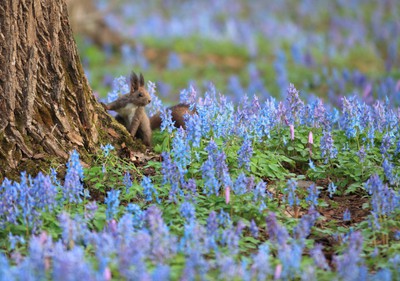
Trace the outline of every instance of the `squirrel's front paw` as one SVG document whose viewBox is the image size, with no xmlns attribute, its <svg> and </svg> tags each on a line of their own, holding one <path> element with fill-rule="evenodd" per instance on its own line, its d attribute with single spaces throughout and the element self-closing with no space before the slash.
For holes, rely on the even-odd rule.
<svg viewBox="0 0 400 281">
<path fill-rule="evenodd" d="M 109 110 L 108 107 L 108 105 L 102 102 L 100 102 L 100 103 L 105 110 Z"/>
</svg>

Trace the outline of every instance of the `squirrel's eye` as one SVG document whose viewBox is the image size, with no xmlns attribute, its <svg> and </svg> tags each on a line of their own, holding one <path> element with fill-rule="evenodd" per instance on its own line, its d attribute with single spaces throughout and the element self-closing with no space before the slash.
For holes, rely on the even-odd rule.
<svg viewBox="0 0 400 281">
<path fill-rule="evenodd" d="M 143 94 L 139 92 L 138 96 L 141 97 L 143 97 Z"/>
</svg>

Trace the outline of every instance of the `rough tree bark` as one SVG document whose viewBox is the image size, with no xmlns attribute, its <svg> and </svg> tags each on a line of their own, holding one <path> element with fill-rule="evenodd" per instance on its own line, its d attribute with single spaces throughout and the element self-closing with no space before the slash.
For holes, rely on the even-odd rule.
<svg viewBox="0 0 400 281">
<path fill-rule="evenodd" d="M 89 161 L 88 154 L 96 151 L 100 144 L 112 143 L 117 147 L 125 146 L 135 149 L 142 147 L 134 142 L 127 131 L 108 115 L 92 94 L 80 61 L 69 23 L 67 9 L 64 0 L 3 0 L 0 6 L 0 181 L 6 176 L 12 178 L 24 170 L 34 174 L 40 170 L 46 171 L 51 164 L 64 163 L 72 149 L 77 149 L 84 161 Z"/>
</svg>

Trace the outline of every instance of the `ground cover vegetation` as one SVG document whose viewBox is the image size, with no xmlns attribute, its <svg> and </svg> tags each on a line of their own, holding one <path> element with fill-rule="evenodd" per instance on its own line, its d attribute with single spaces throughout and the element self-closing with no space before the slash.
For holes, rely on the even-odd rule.
<svg viewBox="0 0 400 281">
<path fill-rule="evenodd" d="M 398 51 L 400 27 L 396 21 L 400 8 L 396 1 L 283 1 L 273 6 L 253 1 L 213 1 L 213 9 L 209 9 L 210 2 L 161 1 L 149 1 L 134 4 L 121 1 L 120 11 L 107 12 L 107 23 L 117 31 L 134 37 L 139 44 L 116 50 L 100 48 L 84 38 L 77 38 L 88 77 L 100 101 L 109 102 L 129 90 L 126 77 L 133 68 L 144 73 L 153 102 L 147 108 L 149 116 L 161 110 L 162 128 L 153 133 L 153 152 L 130 159 L 121 158 L 113 146 L 105 143 L 93 157 L 93 166 L 83 167 L 77 152 L 72 150 L 67 165 L 36 175 L 21 174 L 20 181 L 5 180 L 0 184 L 0 280 L 400 280 L 400 266 L 400 151 L 399 108 L 400 80 Z M 196 114 L 186 117 L 186 129 L 174 127 L 167 106 L 179 101 L 196 108 Z M 106 4 L 99 1 L 99 10 Z"/>
</svg>

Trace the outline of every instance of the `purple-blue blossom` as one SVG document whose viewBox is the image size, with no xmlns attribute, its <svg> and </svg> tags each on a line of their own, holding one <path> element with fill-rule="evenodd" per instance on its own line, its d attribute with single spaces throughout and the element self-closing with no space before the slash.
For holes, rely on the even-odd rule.
<svg viewBox="0 0 400 281">
<path fill-rule="evenodd" d="M 101 145 L 101 148 L 103 152 L 104 157 L 108 157 L 108 156 L 110 152 L 111 151 L 115 149 L 113 145 L 109 144 L 105 145 Z"/>
<path fill-rule="evenodd" d="M 79 155 L 77 151 L 73 150 L 70 155 L 69 161 L 66 163 L 67 169 L 64 185 L 62 189 L 63 193 L 63 199 L 69 203 L 79 203 L 82 201 L 81 197 L 83 194 L 83 183 L 82 185 L 83 177 L 83 168 L 79 160 Z"/>
<path fill-rule="evenodd" d="M 276 216 L 276 214 L 272 212 L 270 212 L 267 216 L 266 218 L 267 230 L 269 237 L 269 238 L 272 242 L 276 242 L 280 245 L 286 244 L 288 239 L 289 239 L 289 235 L 286 228 L 278 223 Z"/>
<path fill-rule="evenodd" d="M 310 250 L 310 254 L 313 259 L 316 266 L 324 270 L 329 270 L 330 268 L 324 254 L 322 250 L 323 248 L 324 247 L 320 244 L 317 244 Z"/>
<path fill-rule="evenodd" d="M 57 199 L 58 192 L 57 188 L 53 183 L 50 176 L 45 176 L 40 171 L 35 178 L 28 176 L 23 171 L 21 174 L 19 183 L 10 181 L 6 178 L 0 186 L 0 193 L 1 197 L 0 202 L 0 218 L 2 218 L 0 225 L 3 225 L 6 221 L 17 225 L 19 217 L 28 228 L 32 228 L 35 232 L 41 225 L 41 213 L 48 211 L 52 212 L 58 204 Z"/>
<path fill-rule="evenodd" d="M 129 189 L 129 187 L 130 189 L 133 183 L 131 179 L 131 174 L 129 172 L 125 172 L 124 174 L 123 183 L 126 189 L 126 193 L 128 193 Z"/>
<path fill-rule="evenodd" d="M 367 155 L 365 149 L 364 145 L 363 144 L 357 153 L 356 153 L 359 158 L 359 159 L 362 164 L 365 160 Z"/>
<path fill-rule="evenodd" d="M 92 202 L 88 202 L 85 206 L 85 219 L 90 220 L 94 218 L 95 214 L 98 209 L 98 205 L 97 205 L 96 201 L 90 201 Z"/>
<path fill-rule="evenodd" d="M 146 110 L 149 114 L 150 117 L 154 115 L 163 110 L 164 110 L 163 104 L 162 102 L 156 93 L 156 84 L 150 81 L 148 81 L 147 84 L 147 89 L 150 95 L 151 99 L 151 103 L 146 106 Z"/>
<path fill-rule="evenodd" d="M 395 171 L 394 166 L 389 159 L 385 157 L 383 161 L 382 166 L 384 173 L 390 185 L 395 185 L 399 182 L 399 178 Z"/>
<path fill-rule="evenodd" d="M 251 266 L 250 267 L 250 274 L 252 279 L 250 280 L 257 280 L 259 281 L 268 280 L 268 278 L 272 273 L 272 268 L 270 264 L 270 258 L 271 260 L 270 254 L 269 247 L 267 243 L 262 243 L 258 248 L 258 252 L 253 257 L 253 262 Z"/>
<path fill-rule="evenodd" d="M 285 188 L 284 189 L 285 197 L 284 201 L 288 203 L 290 207 L 297 206 L 298 206 L 300 202 L 297 196 L 296 191 L 297 187 L 297 183 L 294 179 L 290 179 L 287 183 Z"/>
<path fill-rule="evenodd" d="M 321 156 L 323 159 L 324 157 L 324 163 L 326 164 L 332 159 L 336 158 L 338 153 L 337 149 L 334 145 L 334 142 L 331 131 L 323 131 L 323 134 L 320 140 Z"/>
<path fill-rule="evenodd" d="M 209 158 L 203 163 L 201 167 L 202 174 L 202 178 L 204 181 L 203 193 L 209 196 L 213 194 L 217 195 L 219 194 L 220 186 L 218 180 L 216 176 L 215 162 L 214 161 L 211 157 L 207 157 Z"/>
<path fill-rule="evenodd" d="M 229 213 L 225 212 L 222 210 L 221 209 L 217 217 L 219 225 L 222 227 L 227 227 L 231 225 L 232 223 Z"/>
<path fill-rule="evenodd" d="M 234 183 L 232 188 L 233 192 L 237 195 L 242 195 L 246 193 L 249 180 L 243 172 L 241 173 L 240 173 Z"/>
<path fill-rule="evenodd" d="M 185 116 L 185 120 L 187 139 L 190 143 L 191 142 L 193 147 L 200 147 L 201 139 L 202 137 L 201 120 L 197 114 L 189 114 Z"/>
<path fill-rule="evenodd" d="M 188 222 L 190 222 L 196 218 L 196 211 L 194 205 L 191 203 L 186 201 L 182 203 L 180 208 L 180 212 L 183 217 Z"/>
<path fill-rule="evenodd" d="M 120 190 L 112 190 L 107 192 L 107 196 L 105 200 L 106 208 L 107 206 L 106 213 L 106 217 L 107 221 L 109 221 L 115 218 L 118 212 L 118 208 L 120 203 L 119 197 L 120 193 Z"/>
<path fill-rule="evenodd" d="M 257 225 L 254 220 L 253 218 L 250 223 L 249 229 L 251 234 L 254 238 L 257 238 L 259 234 L 258 226 Z"/>
<path fill-rule="evenodd" d="M 313 206 L 311 206 L 308 212 L 308 213 L 303 215 L 298 223 L 294 228 L 293 230 L 294 238 L 300 241 L 307 238 L 310 234 L 311 233 L 311 229 L 314 225 L 316 221 L 319 216 L 319 214 Z"/>
<path fill-rule="evenodd" d="M 258 202 L 259 200 L 263 200 L 265 198 L 266 194 L 266 183 L 264 181 L 260 181 L 255 187 L 253 191 L 253 200 L 254 202 Z"/>
<path fill-rule="evenodd" d="M 343 221 L 351 221 L 351 214 L 348 208 L 347 207 L 343 214 Z"/>
<path fill-rule="evenodd" d="M 299 91 L 295 88 L 293 84 L 290 83 L 288 88 L 287 91 L 287 96 L 286 101 L 287 99 L 288 108 L 286 116 L 288 124 L 295 125 L 293 124 L 298 123 L 301 121 L 303 113 L 304 107 L 304 102 L 300 99 L 299 95 Z"/>
<path fill-rule="evenodd" d="M 329 197 L 332 198 L 336 191 L 337 187 L 333 182 L 330 182 L 328 185 L 328 187 Z"/>
<path fill-rule="evenodd" d="M 179 171 L 181 174 L 185 174 L 187 170 L 187 166 L 190 164 L 191 158 L 191 150 L 188 139 L 187 139 L 185 131 L 182 127 L 181 127 L 177 129 L 175 136 L 172 141 L 172 148 L 171 152 L 173 155 L 174 159 Z"/>
<path fill-rule="evenodd" d="M 190 85 L 188 88 L 184 89 L 180 92 L 180 103 L 187 104 L 191 105 L 195 103 L 197 99 L 197 93 L 193 85 Z"/>
<path fill-rule="evenodd" d="M 115 78 L 112 83 L 112 91 L 108 93 L 107 98 L 107 103 L 110 103 L 116 100 L 120 96 L 128 93 L 130 89 L 125 76 L 121 76 L 116 78 Z"/>
<path fill-rule="evenodd" d="M 211 211 L 208 217 L 206 222 L 207 234 L 213 236 L 214 234 L 215 236 L 218 229 L 218 222 L 217 215 L 215 211 Z"/>
<path fill-rule="evenodd" d="M 174 123 L 175 125 L 175 121 L 172 120 L 172 111 L 169 109 L 163 109 L 160 111 L 161 123 L 160 129 L 161 131 L 165 131 L 166 130 L 170 135 L 172 132 L 175 128 Z"/>
<path fill-rule="evenodd" d="M 158 192 L 154 186 L 150 178 L 146 176 L 143 176 L 141 184 L 143 188 L 143 192 L 146 201 L 153 201 L 153 195 L 155 201 L 160 202 L 160 200 L 158 196 Z"/>
<path fill-rule="evenodd" d="M 131 203 L 129 203 L 126 208 L 126 211 L 131 214 L 132 214 L 132 223 L 134 228 L 140 229 L 143 225 L 145 213 L 140 207 L 139 205 Z"/>
<path fill-rule="evenodd" d="M 243 168 L 247 170 L 250 170 L 250 160 L 252 156 L 253 152 L 253 150 L 252 143 L 250 138 L 246 137 L 243 142 L 238 152 L 238 164 L 239 168 Z"/>
<path fill-rule="evenodd" d="M 150 253 L 150 259 L 156 262 L 161 263 L 165 262 L 176 254 L 177 248 L 177 241 L 176 237 L 171 234 L 169 230 L 162 217 L 162 213 L 160 209 L 155 205 L 151 205 L 146 211 L 145 220 L 145 225 L 149 232 L 151 236 Z"/>
<path fill-rule="evenodd" d="M 310 206 L 317 206 L 318 204 L 318 199 L 320 192 L 317 187 L 316 184 L 311 184 L 308 188 L 308 195 L 306 198 L 306 202 L 309 203 Z"/>
<path fill-rule="evenodd" d="M 400 207 L 400 197 L 398 193 L 393 189 L 389 188 L 387 184 L 384 184 L 378 175 L 374 173 L 368 180 L 365 184 L 365 188 L 371 196 L 371 202 L 372 210 L 378 215 L 391 215 L 394 211 Z"/>
<path fill-rule="evenodd" d="M 335 265 L 336 265 L 337 271 L 340 277 L 344 280 L 366 280 L 364 279 L 359 279 L 363 271 L 362 265 L 363 259 L 361 256 L 363 240 L 363 238 L 360 232 L 354 232 L 350 234 L 348 240 L 348 244 L 343 254 L 338 256 L 334 256 L 333 260 Z"/>
</svg>

